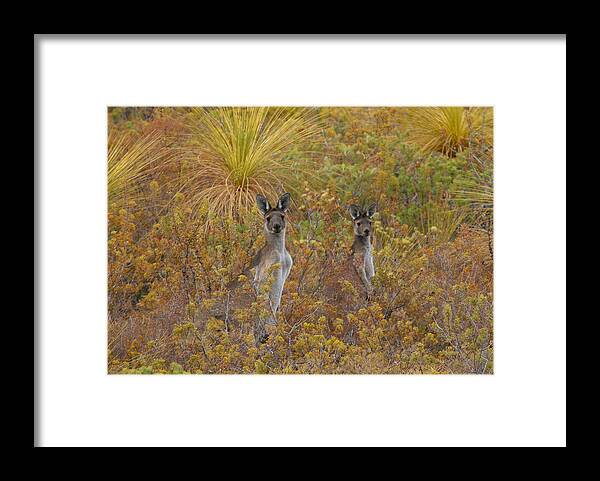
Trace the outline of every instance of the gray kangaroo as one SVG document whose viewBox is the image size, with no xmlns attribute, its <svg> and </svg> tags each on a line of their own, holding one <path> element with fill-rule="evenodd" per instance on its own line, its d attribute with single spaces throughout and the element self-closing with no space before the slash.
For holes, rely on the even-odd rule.
<svg viewBox="0 0 600 481">
<path fill-rule="evenodd" d="M 291 257 L 285 246 L 286 213 L 290 205 L 290 193 L 285 193 L 279 199 L 276 206 L 272 207 L 268 200 L 259 193 L 256 197 L 257 204 L 264 217 L 264 228 L 266 243 L 253 259 L 252 266 L 256 269 L 253 281 L 253 287 L 258 295 L 261 285 L 269 276 L 270 267 L 279 262 L 279 266 L 272 274 L 274 279 L 269 292 L 269 308 L 271 315 L 268 319 L 259 321 L 255 333 L 258 342 L 264 342 L 268 336 L 264 324 L 273 325 L 277 323 L 276 314 L 280 304 L 283 287 L 291 269 L 293 262 Z"/>
<path fill-rule="evenodd" d="M 373 291 L 371 280 L 375 274 L 372 250 L 372 223 L 371 218 L 375 213 L 377 208 L 376 204 L 371 204 L 368 208 L 364 210 L 354 204 L 349 206 L 349 210 L 353 222 L 354 236 L 354 240 L 351 251 L 352 263 L 355 270 L 366 292 L 367 301 L 371 299 Z"/>
</svg>

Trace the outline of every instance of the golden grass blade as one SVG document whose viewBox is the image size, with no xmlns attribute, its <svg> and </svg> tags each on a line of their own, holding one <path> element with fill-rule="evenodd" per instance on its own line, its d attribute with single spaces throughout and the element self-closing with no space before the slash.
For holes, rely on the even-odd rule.
<svg viewBox="0 0 600 481">
<path fill-rule="evenodd" d="M 160 133 L 154 132 L 135 140 L 129 135 L 110 136 L 108 142 L 108 196 L 109 202 L 118 202 L 125 198 L 133 199 L 139 195 L 140 184 L 149 178 L 150 174 L 157 168 L 167 163 L 175 153 L 163 147 Z"/>
<path fill-rule="evenodd" d="M 428 236 L 429 239 L 438 242 L 449 242 L 454 238 L 465 218 L 466 212 L 462 209 L 451 209 L 435 204 L 427 204 L 423 209 L 421 213 L 420 226 L 420 231 Z"/>
</svg>

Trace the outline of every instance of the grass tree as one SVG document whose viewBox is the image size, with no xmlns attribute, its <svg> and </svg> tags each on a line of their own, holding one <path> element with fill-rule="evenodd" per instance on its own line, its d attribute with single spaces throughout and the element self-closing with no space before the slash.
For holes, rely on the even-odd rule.
<svg viewBox="0 0 600 481">
<path fill-rule="evenodd" d="M 437 152 L 451 157 L 468 148 L 474 143 L 479 143 L 483 142 L 492 143 L 492 109 L 485 107 L 437 107 L 423 108 L 409 108 L 409 130 L 410 140 L 421 147 L 424 152 Z"/>
<path fill-rule="evenodd" d="M 294 191 L 295 180 L 301 172 L 310 174 L 308 158 L 302 155 L 286 155 L 292 148 L 297 149 L 307 140 L 319 131 L 318 111 L 313 109 L 274 107 L 220 107 L 218 108 L 194 108 L 188 117 L 191 136 L 191 148 L 188 152 L 184 179 L 180 190 L 193 210 L 203 207 L 215 215 L 239 218 L 254 208 L 256 194 L 261 194 L 273 200 L 284 191 Z"/>
</svg>

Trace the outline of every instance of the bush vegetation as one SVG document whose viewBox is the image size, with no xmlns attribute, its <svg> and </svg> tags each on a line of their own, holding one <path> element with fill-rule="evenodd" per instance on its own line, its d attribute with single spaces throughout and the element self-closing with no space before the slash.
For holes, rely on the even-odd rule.
<svg viewBox="0 0 600 481">
<path fill-rule="evenodd" d="M 361 108 L 277 109 L 109 108 L 108 303 L 108 372 L 115 373 L 392 374 L 493 373 L 493 258 L 492 111 L 488 108 L 452 108 Z M 262 219 L 254 205 L 254 194 L 261 192 L 273 199 L 283 191 L 292 191 L 286 244 L 295 262 L 284 288 L 278 324 L 265 343 L 256 345 L 252 328 L 264 305 L 254 294 L 246 271 L 253 256 L 263 244 Z M 380 209 L 374 220 L 375 293 L 368 303 L 357 293 L 357 287 L 337 275 L 352 243 L 352 229 L 346 206 L 351 203 L 364 204 L 376 201 Z"/>
</svg>

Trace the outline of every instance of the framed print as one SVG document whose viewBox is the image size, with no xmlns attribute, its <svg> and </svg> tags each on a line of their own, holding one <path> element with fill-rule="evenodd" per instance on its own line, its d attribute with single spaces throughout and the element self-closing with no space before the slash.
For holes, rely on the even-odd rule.
<svg viewBox="0 0 600 481">
<path fill-rule="evenodd" d="M 34 446 L 333 447 L 566 446 L 566 35 L 101 35 L 35 34 L 34 47 Z"/>
</svg>

